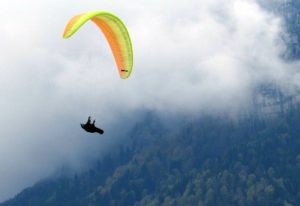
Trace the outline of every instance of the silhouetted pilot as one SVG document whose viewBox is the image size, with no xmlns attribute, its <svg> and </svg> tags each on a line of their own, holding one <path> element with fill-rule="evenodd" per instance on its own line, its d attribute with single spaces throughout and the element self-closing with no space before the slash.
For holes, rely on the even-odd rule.
<svg viewBox="0 0 300 206">
<path fill-rule="evenodd" d="M 101 134 L 102 134 L 105 132 L 101 129 L 96 127 L 95 124 L 95 119 L 91 125 L 91 117 L 89 116 L 87 121 L 86 124 L 81 124 L 81 127 L 86 131 L 92 133 L 96 133 L 94 132 Z"/>
</svg>

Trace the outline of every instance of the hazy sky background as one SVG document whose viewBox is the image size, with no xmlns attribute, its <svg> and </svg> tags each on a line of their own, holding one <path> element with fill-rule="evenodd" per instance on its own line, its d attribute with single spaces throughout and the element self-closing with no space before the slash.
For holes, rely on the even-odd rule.
<svg viewBox="0 0 300 206">
<path fill-rule="evenodd" d="M 265 11 L 256 4 L 254 0 L 192 0 L 187 1 L 173 0 L 128 0 L 124 1 L 108 0 L 65 1 L 57 0 L 12 0 L 0 2 L 0 63 L 1 67 L 0 84 L 0 202 L 13 196 L 23 188 L 52 173 L 65 163 L 77 169 L 99 155 L 115 140 L 122 137 L 117 132 L 124 133 L 127 121 L 133 121 L 135 112 L 144 109 L 173 114 L 191 114 L 203 111 L 215 111 L 236 110 L 242 105 L 247 105 L 253 87 L 261 82 L 274 81 L 283 86 L 288 82 L 297 86 L 299 62 L 287 63 L 280 58 L 287 50 L 280 37 L 286 33 L 279 18 Z M 91 23 L 86 24 L 74 36 L 67 40 L 62 39 L 63 27 L 72 16 L 90 10 L 106 10 L 114 13 L 124 20 L 130 32 L 134 49 L 134 69 L 131 77 L 125 81 L 120 79 L 109 47 L 100 31 Z M 104 136 L 90 135 L 81 130 L 79 123 L 86 121 L 88 115 L 92 115 L 106 132 Z"/>
</svg>

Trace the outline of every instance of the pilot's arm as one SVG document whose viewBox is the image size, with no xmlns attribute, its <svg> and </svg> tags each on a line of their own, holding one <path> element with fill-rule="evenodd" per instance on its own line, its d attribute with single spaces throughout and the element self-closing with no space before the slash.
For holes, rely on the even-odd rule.
<svg viewBox="0 0 300 206">
<path fill-rule="evenodd" d="M 90 124 L 91 120 L 91 117 L 89 116 L 86 124 Z"/>
</svg>

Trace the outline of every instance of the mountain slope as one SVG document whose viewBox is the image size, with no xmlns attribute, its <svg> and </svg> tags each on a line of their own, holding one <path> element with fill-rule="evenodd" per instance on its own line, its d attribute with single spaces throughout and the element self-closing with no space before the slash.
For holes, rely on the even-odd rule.
<svg viewBox="0 0 300 206">
<path fill-rule="evenodd" d="M 43 181 L 25 190 L 13 199 L 2 204 L 2 206 L 67 205 L 158 205 L 296 205 L 300 200 L 300 179 L 298 175 L 300 171 L 300 110 L 295 110 L 288 115 L 265 121 L 254 118 L 244 119 L 240 121 L 230 121 L 224 118 L 204 117 L 174 128 L 168 128 L 156 116 L 150 115 L 132 131 L 130 143 L 126 147 L 122 147 L 116 152 L 108 155 L 103 159 L 92 169 L 84 174 Z"/>
</svg>

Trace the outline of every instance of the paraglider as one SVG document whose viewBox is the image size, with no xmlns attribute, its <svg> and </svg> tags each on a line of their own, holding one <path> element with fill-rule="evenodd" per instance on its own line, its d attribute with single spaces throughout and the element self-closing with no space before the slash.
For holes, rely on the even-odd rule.
<svg viewBox="0 0 300 206">
<path fill-rule="evenodd" d="M 102 134 L 105 132 L 101 129 L 96 127 L 95 124 L 95 119 L 92 124 L 91 122 L 91 118 L 89 115 L 88 120 L 86 123 L 87 124 L 81 124 L 81 127 L 86 131 L 90 133 L 97 133 Z"/>
<path fill-rule="evenodd" d="M 64 38 L 68 38 L 74 34 L 83 24 L 90 20 L 96 24 L 103 33 L 107 40 L 114 56 L 115 61 L 117 65 L 120 77 L 124 79 L 129 77 L 132 71 L 133 63 L 133 54 L 131 40 L 127 29 L 125 25 L 120 18 L 108 12 L 104 11 L 91 11 L 86 13 L 80 14 L 75 16 L 70 19 L 65 28 L 63 36 Z"/>
<path fill-rule="evenodd" d="M 125 79 L 129 77 L 132 71 L 133 63 L 133 53 L 131 40 L 127 29 L 125 25 L 120 18 L 108 12 L 104 11 L 92 11 L 77 15 L 71 18 L 67 24 L 64 31 L 63 36 L 64 38 L 68 38 L 72 36 L 80 27 L 90 20 L 95 23 L 104 35 L 111 49 L 121 78 Z M 97 133 L 102 134 L 105 132 L 103 130 L 95 126 L 95 119 L 91 125 L 90 116 L 86 124 L 81 124 L 81 127 L 86 131 L 92 133 Z"/>
</svg>

